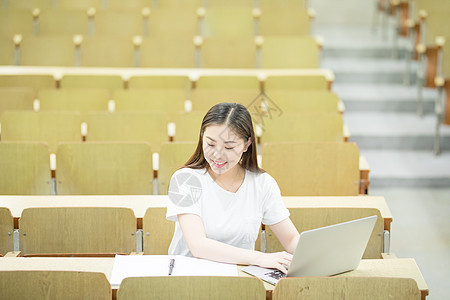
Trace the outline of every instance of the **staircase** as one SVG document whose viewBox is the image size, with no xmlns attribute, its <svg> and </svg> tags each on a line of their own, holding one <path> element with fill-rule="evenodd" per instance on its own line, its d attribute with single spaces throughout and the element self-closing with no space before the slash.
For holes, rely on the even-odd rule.
<svg viewBox="0 0 450 300">
<path fill-rule="evenodd" d="M 398 51 L 394 51 L 392 33 L 388 32 L 387 37 L 383 38 L 380 32 L 374 33 L 370 25 L 366 24 L 323 25 L 316 24 L 313 34 L 322 36 L 325 42 L 321 60 L 323 68 L 332 69 L 336 77 L 332 90 L 337 93 L 345 105 L 344 121 L 350 131 L 350 141 L 356 142 L 362 155 L 366 157 L 371 169 L 370 176 L 371 187 L 450 187 L 450 126 L 441 126 L 441 146 L 442 152 L 438 157 L 433 154 L 433 147 L 436 123 L 434 112 L 434 102 L 437 96 L 437 89 L 424 89 L 424 116 L 420 117 L 417 113 L 417 90 L 415 79 L 416 61 L 411 66 L 411 85 L 405 85 L 405 72 L 406 68 L 405 55 L 406 39 L 398 39 Z"/>
</svg>

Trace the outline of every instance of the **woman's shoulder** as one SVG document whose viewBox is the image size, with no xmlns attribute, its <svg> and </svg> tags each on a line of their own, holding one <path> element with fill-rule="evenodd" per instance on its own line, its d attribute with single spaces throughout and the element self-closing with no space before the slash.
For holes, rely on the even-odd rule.
<svg viewBox="0 0 450 300">
<path fill-rule="evenodd" d="M 264 171 L 262 172 L 255 172 L 247 170 L 247 174 L 248 174 L 250 180 L 256 181 L 258 183 L 263 185 L 267 184 L 271 184 L 275 183 L 276 185 L 276 181 L 275 180 L 271 175 Z"/>
</svg>

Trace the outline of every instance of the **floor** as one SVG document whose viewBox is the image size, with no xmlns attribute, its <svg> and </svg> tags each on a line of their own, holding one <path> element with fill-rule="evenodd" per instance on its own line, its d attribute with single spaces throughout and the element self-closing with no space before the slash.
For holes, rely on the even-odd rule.
<svg viewBox="0 0 450 300">
<path fill-rule="evenodd" d="M 450 277 L 450 126 L 441 126 L 442 153 L 438 156 L 434 155 L 433 146 L 436 123 L 434 112 L 434 103 L 437 94 L 436 90 L 428 89 L 424 91 L 424 116 L 419 116 L 417 112 L 417 89 L 415 82 L 416 62 L 411 66 L 410 85 L 405 84 L 406 65 L 405 50 L 408 40 L 402 39 L 397 41 L 399 51 L 394 51 L 393 20 L 374 13 L 374 1 L 344 0 L 337 2 L 333 0 L 311 0 L 311 5 L 317 12 L 313 33 L 322 36 L 325 42 L 322 57 L 322 67 L 332 69 L 337 78 L 332 88 L 345 103 L 344 121 L 350 131 L 350 141 L 356 142 L 362 155 L 366 157 L 371 169 L 369 194 L 384 196 L 393 215 L 393 221 L 391 229 L 391 251 L 399 257 L 415 259 L 430 289 L 429 300 L 447 299 L 450 294 L 450 285 L 448 281 Z"/>
</svg>

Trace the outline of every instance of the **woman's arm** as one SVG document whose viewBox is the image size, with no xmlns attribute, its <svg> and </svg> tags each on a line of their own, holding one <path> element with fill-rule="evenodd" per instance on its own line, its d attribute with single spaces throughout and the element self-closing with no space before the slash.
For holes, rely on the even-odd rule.
<svg viewBox="0 0 450 300">
<path fill-rule="evenodd" d="M 272 231 L 276 236 L 286 251 L 293 254 L 297 246 L 299 238 L 299 233 L 294 225 L 290 219 L 291 218 L 287 218 L 282 221 L 273 225 L 269 226 Z"/>
<path fill-rule="evenodd" d="M 282 265 L 289 266 L 292 258 L 291 254 L 285 252 L 271 253 L 264 253 L 252 250 L 244 249 L 236 247 L 207 238 L 201 218 L 197 215 L 193 214 L 179 214 L 178 219 L 184 238 L 191 253 L 195 257 L 228 263 L 241 264 L 258 265 L 263 267 L 274 268 L 278 269 L 286 274 L 287 272 L 286 268 Z"/>
</svg>

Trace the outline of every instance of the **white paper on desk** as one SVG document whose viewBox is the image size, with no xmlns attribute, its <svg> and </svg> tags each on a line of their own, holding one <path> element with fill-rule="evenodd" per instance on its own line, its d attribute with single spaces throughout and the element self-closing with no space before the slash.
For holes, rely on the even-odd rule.
<svg viewBox="0 0 450 300">
<path fill-rule="evenodd" d="M 238 276 L 237 266 L 233 264 L 228 264 L 182 256 L 156 255 L 116 255 L 110 281 L 111 285 L 119 285 L 124 278 L 133 277 L 168 276 L 169 263 L 171 258 L 175 258 L 175 264 L 172 276 Z"/>
</svg>

